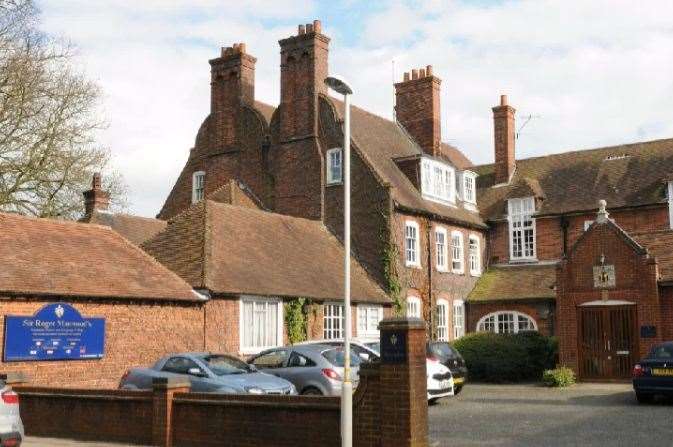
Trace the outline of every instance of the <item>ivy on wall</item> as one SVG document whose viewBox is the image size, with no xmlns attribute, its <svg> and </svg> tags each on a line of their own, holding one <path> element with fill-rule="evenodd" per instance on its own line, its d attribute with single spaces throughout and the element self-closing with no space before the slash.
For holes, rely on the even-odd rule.
<svg viewBox="0 0 673 447">
<path fill-rule="evenodd" d="M 298 297 L 284 303 L 284 316 L 289 342 L 293 344 L 307 340 L 307 318 L 304 307 L 307 298 Z"/>
</svg>

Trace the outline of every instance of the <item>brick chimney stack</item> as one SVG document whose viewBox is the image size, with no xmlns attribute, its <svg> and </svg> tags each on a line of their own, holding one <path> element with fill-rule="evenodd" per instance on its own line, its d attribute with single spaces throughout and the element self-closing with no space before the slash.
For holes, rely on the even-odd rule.
<svg viewBox="0 0 673 447">
<path fill-rule="evenodd" d="M 85 216 L 91 216 L 96 211 L 106 211 L 109 206 L 110 197 L 108 192 L 102 190 L 101 173 L 94 173 L 92 181 L 92 189 L 83 193 L 85 201 Z"/>
<path fill-rule="evenodd" d="M 211 70 L 211 117 L 215 122 L 215 145 L 219 148 L 226 147 L 235 143 L 236 120 L 240 105 L 254 105 L 254 83 L 256 58 L 246 53 L 246 43 L 236 43 L 231 47 L 222 47 L 220 57 L 210 60 Z"/>
<path fill-rule="evenodd" d="M 324 81 L 328 74 L 328 47 L 330 39 L 321 32 L 321 23 L 318 19 L 311 23 L 298 26 L 297 34 L 279 41 L 281 52 L 281 65 L 280 136 L 281 142 L 304 137 L 317 135 L 318 127 L 318 95 L 328 93 Z"/>
<path fill-rule="evenodd" d="M 414 69 L 409 72 L 404 73 L 403 81 L 395 84 L 396 103 L 395 107 L 396 119 L 416 141 L 427 154 L 434 156 L 439 155 L 441 148 L 440 90 L 441 80 L 433 75 L 432 65 L 419 69 Z"/>
<path fill-rule="evenodd" d="M 515 109 L 508 105 L 507 96 L 502 94 L 500 100 L 500 105 L 492 108 L 494 119 L 494 139 L 495 161 L 495 184 L 509 183 L 514 172 L 515 168 L 515 118 L 514 120 Z"/>
</svg>

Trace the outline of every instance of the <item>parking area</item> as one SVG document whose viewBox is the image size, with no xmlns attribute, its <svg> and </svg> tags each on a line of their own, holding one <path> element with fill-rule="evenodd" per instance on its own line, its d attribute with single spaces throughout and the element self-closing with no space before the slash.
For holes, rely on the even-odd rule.
<svg viewBox="0 0 673 447">
<path fill-rule="evenodd" d="M 670 446 L 672 442 L 670 424 L 673 407 L 671 401 L 658 401 L 651 405 L 637 405 L 630 384 L 580 384 L 568 389 L 550 389 L 537 385 L 492 385 L 470 384 L 458 397 L 444 400 L 429 409 L 431 445 L 436 446 L 594 446 L 631 446 L 635 445 L 660 446 Z"/>
</svg>

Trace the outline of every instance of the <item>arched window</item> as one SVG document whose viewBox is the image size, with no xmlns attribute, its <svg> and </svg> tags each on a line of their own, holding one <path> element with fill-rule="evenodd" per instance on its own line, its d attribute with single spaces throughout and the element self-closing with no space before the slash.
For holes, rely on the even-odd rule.
<svg viewBox="0 0 673 447">
<path fill-rule="evenodd" d="M 477 325 L 477 332 L 511 333 L 517 333 L 523 331 L 537 331 L 537 326 L 533 318 L 523 313 L 515 311 L 501 311 L 488 314 L 480 319 Z"/>
<path fill-rule="evenodd" d="M 406 301 L 407 307 L 407 317 L 413 317 L 422 318 L 422 306 L 420 298 L 413 296 L 408 296 Z"/>
<path fill-rule="evenodd" d="M 437 339 L 440 341 L 448 341 L 448 301 L 441 299 L 437 301 Z"/>
</svg>

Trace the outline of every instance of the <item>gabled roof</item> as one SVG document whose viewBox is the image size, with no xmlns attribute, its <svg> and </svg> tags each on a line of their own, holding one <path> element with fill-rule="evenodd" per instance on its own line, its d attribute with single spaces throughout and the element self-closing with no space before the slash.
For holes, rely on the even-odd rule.
<svg viewBox="0 0 673 447">
<path fill-rule="evenodd" d="M 0 213 L 0 295 L 39 295 L 71 297 L 174 300 L 179 301 L 195 301 L 200 300 L 188 284 L 175 274 L 164 267 L 136 246 L 108 227 L 83 223 L 32 218 L 9 214 Z"/>
<path fill-rule="evenodd" d="M 277 214 L 259 210 L 204 200 L 169 221 L 167 228 L 145 244 L 143 248 L 166 266 L 177 273 L 197 289 L 207 289 L 216 294 L 249 294 L 271 296 L 304 297 L 317 300 L 341 300 L 343 296 L 343 246 L 320 222 Z M 351 288 L 354 301 L 388 303 L 390 299 L 353 258 L 351 264 Z"/>
<path fill-rule="evenodd" d="M 646 233 L 640 233 L 632 235 L 635 240 L 648 251 L 650 255 L 654 256 L 657 262 L 659 271 L 659 280 L 663 282 L 673 282 L 673 230 L 665 230 Z"/>
<path fill-rule="evenodd" d="M 351 107 L 351 116 L 352 140 L 383 181 L 390 184 L 393 198 L 397 205 L 408 210 L 429 213 L 461 223 L 483 228 L 484 224 L 478 213 L 465 210 L 461 206 L 453 207 L 434 202 L 423 198 L 418 190 L 395 163 L 395 159 L 419 156 L 423 154 L 422 150 L 399 124 L 366 111 L 356 106 Z M 471 165 L 468 159 L 457 149 L 444 143 L 442 149 L 443 158 L 458 168 L 463 169 Z M 335 109 L 340 118 L 343 114 L 343 102 L 330 97 L 321 96 L 323 100 L 328 101 Z"/>
<path fill-rule="evenodd" d="M 511 300 L 555 299 L 556 264 L 533 264 L 531 265 L 512 265 L 492 266 L 484 273 L 468 296 L 468 302 Z"/>
<path fill-rule="evenodd" d="M 514 188 L 520 187 L 523 181 L 537 182 L 544 198 L 538 211 L 540 215 L 566 213 L 593 210 L 597 199 L 605 199 L 611 208 L 631 207 L 661 203 L 665 201 L 665 179 L 673 173 L 673 138 L 557 154 L 517 160 L 515 173 L 509 185 L 494 185 L 494 164 L 471 168 L 478 173 L 478 205 L 483 217 L 488 220 L 503 218 L 506 211 L 504 203 L 511 195 Z"/>
<path fill-rule="evenodd" d="M 153 218 L 148 218 L 126 214 L 95 210 L 90 216 L 82 220 L 89 223 L 107 226 L 123 236 L 130 241 L 137 245 L 149 239 L 164 229 L 166 225 L 166 221 Z"/>
</svg>

